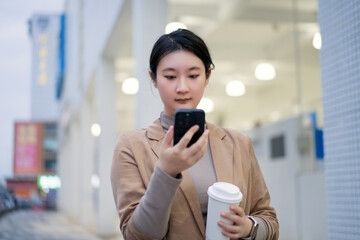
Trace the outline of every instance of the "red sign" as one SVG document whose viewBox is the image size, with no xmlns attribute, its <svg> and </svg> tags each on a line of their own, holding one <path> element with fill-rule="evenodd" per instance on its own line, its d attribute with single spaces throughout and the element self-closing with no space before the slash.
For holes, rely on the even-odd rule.
<svg viewBox="0 0 360 240">
<path fill-rule="evenodd" d="M 39 174 L 42 169 L 41 167 L 42 161 L 42 123 L 15 123 L 15 129 L 14 168 L 14 174 Z"/>
</svg>

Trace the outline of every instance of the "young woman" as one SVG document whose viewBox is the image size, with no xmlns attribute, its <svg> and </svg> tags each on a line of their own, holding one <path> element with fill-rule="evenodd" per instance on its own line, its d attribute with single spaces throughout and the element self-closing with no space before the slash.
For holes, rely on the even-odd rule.
<svg viewBox="0 0 360 240">
<path fill-rule="evenodd" d="M 116 144 L 111 172 L 111 178 L 114 196 L 120 219 L 120 228 L 125 239 L 173 239 L 178 240 L 205 239 L 207 204 L 207 188 L 218 181 L 231 183 L 237 185 L 243 194 L 243 198 L 239 206 L 232 205 L 228 212 L 221 213 L 221 217 L 233 221 L 232 225 L 219 220 L 218 224 L 222 229 L 224 235 L 232 239 L 278 239 L 278 223 L 275 211 L 270 205 L 270 196 L 254 153 L 250 138 L 234 130 L 219 127 L 207 122 L 205 131 L 195 144 L 186 147 L 193 134 L 198 130 L 198 126 L 192 127 L 176 146 L 172 145 L 174 116 L 176 109 L 183 108 L 196 108 L 202 98 L 204 90 L 208 83 L 213 65 L 208 49 L 203 40 L 189 30 L 180 29 L 174 32 L 161 36 L 155 44 L 150 57 L 150 76 L 154 85 L 158 90 L 164 105 L 164 109 L 159 118 L 147 128 L 128 132 L 120 135 Z"/>
</svg>

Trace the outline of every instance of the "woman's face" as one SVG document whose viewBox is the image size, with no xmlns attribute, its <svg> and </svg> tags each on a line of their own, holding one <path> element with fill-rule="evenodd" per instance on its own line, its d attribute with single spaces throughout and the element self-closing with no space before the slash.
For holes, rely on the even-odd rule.
<svg viewBox="0 0 360 240">
<path fill-rule="evenodd" d="M 158 88 L 160 96 L 164 104 L 164 112 L 167 114 L 174 115 L 176 109 L 183 108 L 187 109 L 192 108 L 196 108 L 202 98 L 204 90 L 208 82 L 205 72 L 205 67 L 202 61 L 194 54 L 188 51 L 179 50 L 168 54 L 160 60 L 157 69 L 157 74 L 156 82 L 153 81 L 155 87 Z"/>
</svg>

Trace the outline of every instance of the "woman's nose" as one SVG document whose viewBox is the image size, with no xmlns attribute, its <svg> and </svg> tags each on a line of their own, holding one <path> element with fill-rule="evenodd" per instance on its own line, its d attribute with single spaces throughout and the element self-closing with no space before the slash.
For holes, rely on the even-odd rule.
<svg viewBox="0 0 360 240">
<path fill-rule="evenodd" d="M 176 91 L 179 93 L 185 93 L 189 91 L 188 84 L 186 78 L 183 77 L 179 79 L 178 85 Z"/>
</svg>

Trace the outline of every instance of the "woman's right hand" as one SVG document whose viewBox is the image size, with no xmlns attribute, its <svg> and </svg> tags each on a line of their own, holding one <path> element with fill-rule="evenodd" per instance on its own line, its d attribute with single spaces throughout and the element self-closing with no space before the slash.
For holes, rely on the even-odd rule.
<svg viewBox="0 0 360 240">
<path fill-rule="evenodd" d="M 158 165 L 161 169 L 171 176 L 175 178 L 178 174 L 194 165 L 198 161 L 202 158 L 205 153 L 207 146 L 209 130 L 207 128 L 202 135 L 197 141 L 197 142 L 188 147 L 187 146 L 193 136 L 199 128 L 199 126 L 195 126 L 191 127 L 176 145 L 172 147 L 172 141 L 174 133 L 174 128 L 172 125 L 168 130 L 162 143 Z"/>
</svg>

